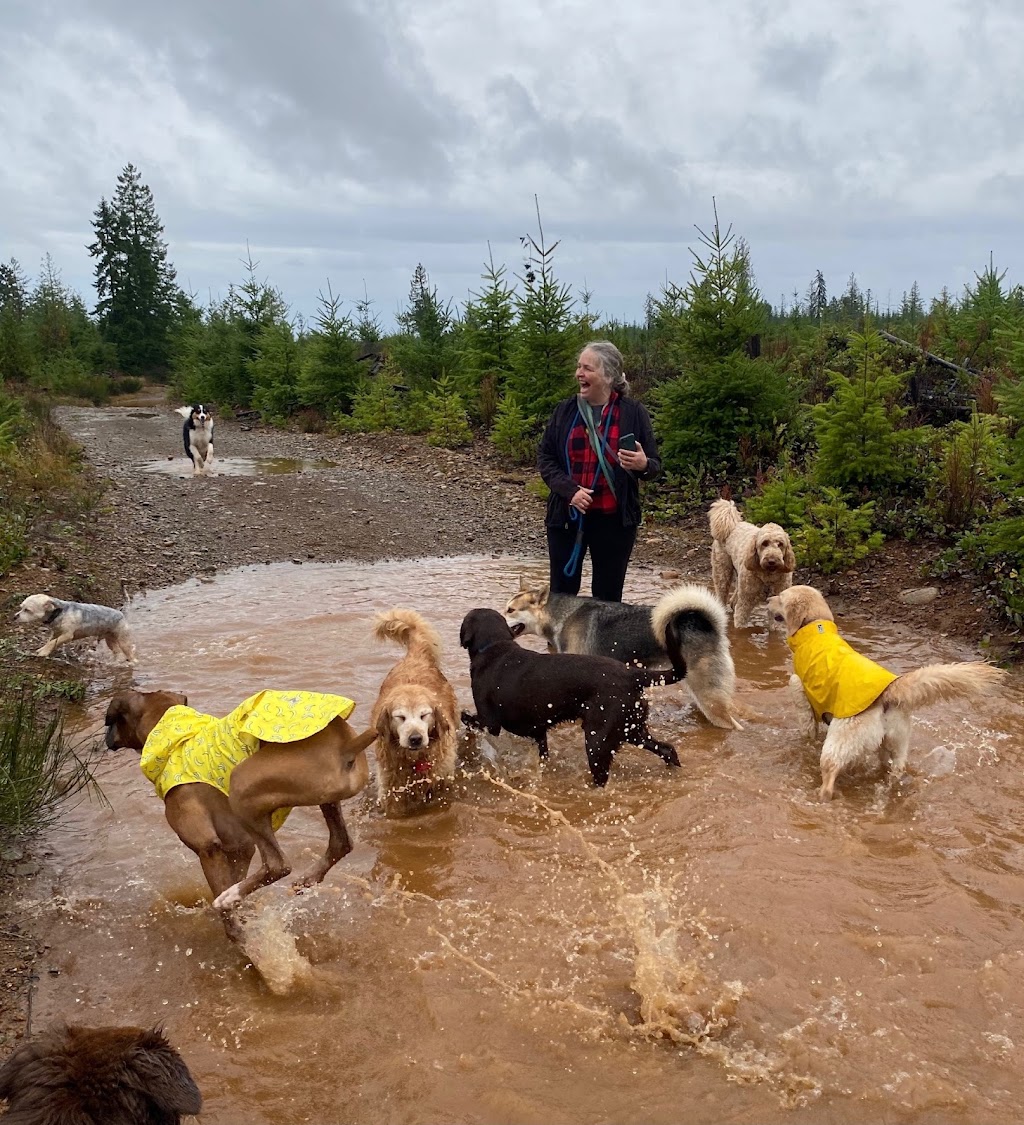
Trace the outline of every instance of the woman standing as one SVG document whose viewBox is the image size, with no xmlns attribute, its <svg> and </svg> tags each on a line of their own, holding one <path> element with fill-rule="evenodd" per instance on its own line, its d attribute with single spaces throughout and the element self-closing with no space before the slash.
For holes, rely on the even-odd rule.
<svg viewBox="0 0 1024 1125">
<path fill-rule="evenodd" d="M 620 351 L 608 340 L 589 343 L 578 356 L 576 377 L 580 393 L 558 404 L 550 417 L 538 451 L 538 468 L 550 491 L 546 519 L 551 591 L 576 595 L 580 589 L 583 556 L 589 549 L 593 573 L 591 590 L 593 598 L 621 602 L 626 571 L 640 520 L 639 479 L 654 479 L 662 469 L 647 409 L 629 397 Z"/>
</svg>

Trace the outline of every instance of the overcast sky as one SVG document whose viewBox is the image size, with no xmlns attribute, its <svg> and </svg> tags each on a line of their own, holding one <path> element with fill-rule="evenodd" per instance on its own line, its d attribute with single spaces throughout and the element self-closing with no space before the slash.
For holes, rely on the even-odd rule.
<svg viewBox="0 0 1024 1125">
<path fill-rule="evenodd" d="M 520 235 L 536 231 L 535 192 L 561 281 L 593 291 L 593 307 L 608 317 L 640 319 L 646 293 L 688 278 L 698 227 L 711 226 L 713 195 L 721 218 L 748 241 L 759 289 L 775 306 L 823 270 L 830 296 L 843 290 L 851 273 L 886 306 L 917 281 L 926 299 L 947 286 L 958 295 L 993 254 L 1011 282 L 1024 281 L 1024 2 L 1012 0 L 260 0 L 3 0 L 0 36 L 0 260 L 16 257 L 34 280 L 45 252 L 92 306 L 91 215 L 126 163 L 134 163 L 153 192 L 179 282 L 205 302 L 242 278 L 246 246 L 297 314 L 310 315 L 327 283 L 350 304 L 367 291 L 386 325 L 406 300 L 413 268 L 422 261 L 442 296 L 461 302 L 478 287 L 489 240 L 497 263 L 521 270 Z"/>
</svg>

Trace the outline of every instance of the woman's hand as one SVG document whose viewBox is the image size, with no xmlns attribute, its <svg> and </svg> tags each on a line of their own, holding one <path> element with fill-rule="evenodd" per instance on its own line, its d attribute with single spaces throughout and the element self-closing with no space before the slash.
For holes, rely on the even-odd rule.
<svg viewBox="0 0 1024 1125">
<path fill-rule="evenodd" d="M 619 463 L 625 470 L 640 473 L 646 470 L 648 463 L 648 458 L 639 442 L 634 450 L 619 449 L 618 454 Z"/>
<path fill-rule="evenodd" d="M 570 501 L 570 505 L 582 513 L 586 513 L 591 505 L 593 498 L 593 490 L 580 487 Z"/>
</svg>

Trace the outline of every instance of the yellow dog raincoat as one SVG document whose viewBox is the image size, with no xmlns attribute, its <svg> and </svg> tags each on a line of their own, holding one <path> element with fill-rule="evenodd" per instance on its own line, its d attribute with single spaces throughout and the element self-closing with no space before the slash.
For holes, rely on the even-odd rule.
<svg viewBox="0 0 1024 1125">
<path fill-rule="evenodd" d="M 834 622 L 822 619 L 807 624 L 786 640 L 794 655 L 794 669 L 801 681 L 805 693 L 818 721 L 827 713 L 836 718 L 850 718 L 867 709 L 897 676 L 876 663 L 858 653 L 840 636 Z"/>
<path fill-rule="evenodd" d="M 353 700 L 340 696 L 311 692 L 266 690 L 248 698 L 223 719 L 207 715 L 186 706 L 174 706 L 168 709 L 147 738 L 140 759 L 141 770 L 154 785 L 161 800 L 174 786 L 201 781 L 228 795 L 229 779 L 233 768 L 257 750 L 261 742 L 290 743 L 304 739 L 324 729 L 334 717 L 347 718 L 356 706 Z M 274 830 L 281 826 L 291 810 L 277 810 L 272 818 Z"/>
</svg>

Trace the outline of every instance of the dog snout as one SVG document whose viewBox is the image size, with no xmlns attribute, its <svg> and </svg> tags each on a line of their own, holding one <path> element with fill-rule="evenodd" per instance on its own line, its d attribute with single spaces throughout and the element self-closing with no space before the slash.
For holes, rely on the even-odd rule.
<svg viewBox="0 0 1024 1125">
<path fill-rule="evenodd" d="M 417 749 L 423 746 L 426 740 L 422 734 L 414 732 L 409 735 L 408 742 L 409 747 L 413 749 Z"/>
<path fill-rule="evenodd" d="M 106 727 L 105 742 L 106 748 L 111 751 L 117 750 L 121 748 L 117 737 L 116 730 L 114 725 L 110 725 Z"/>
</svg>

